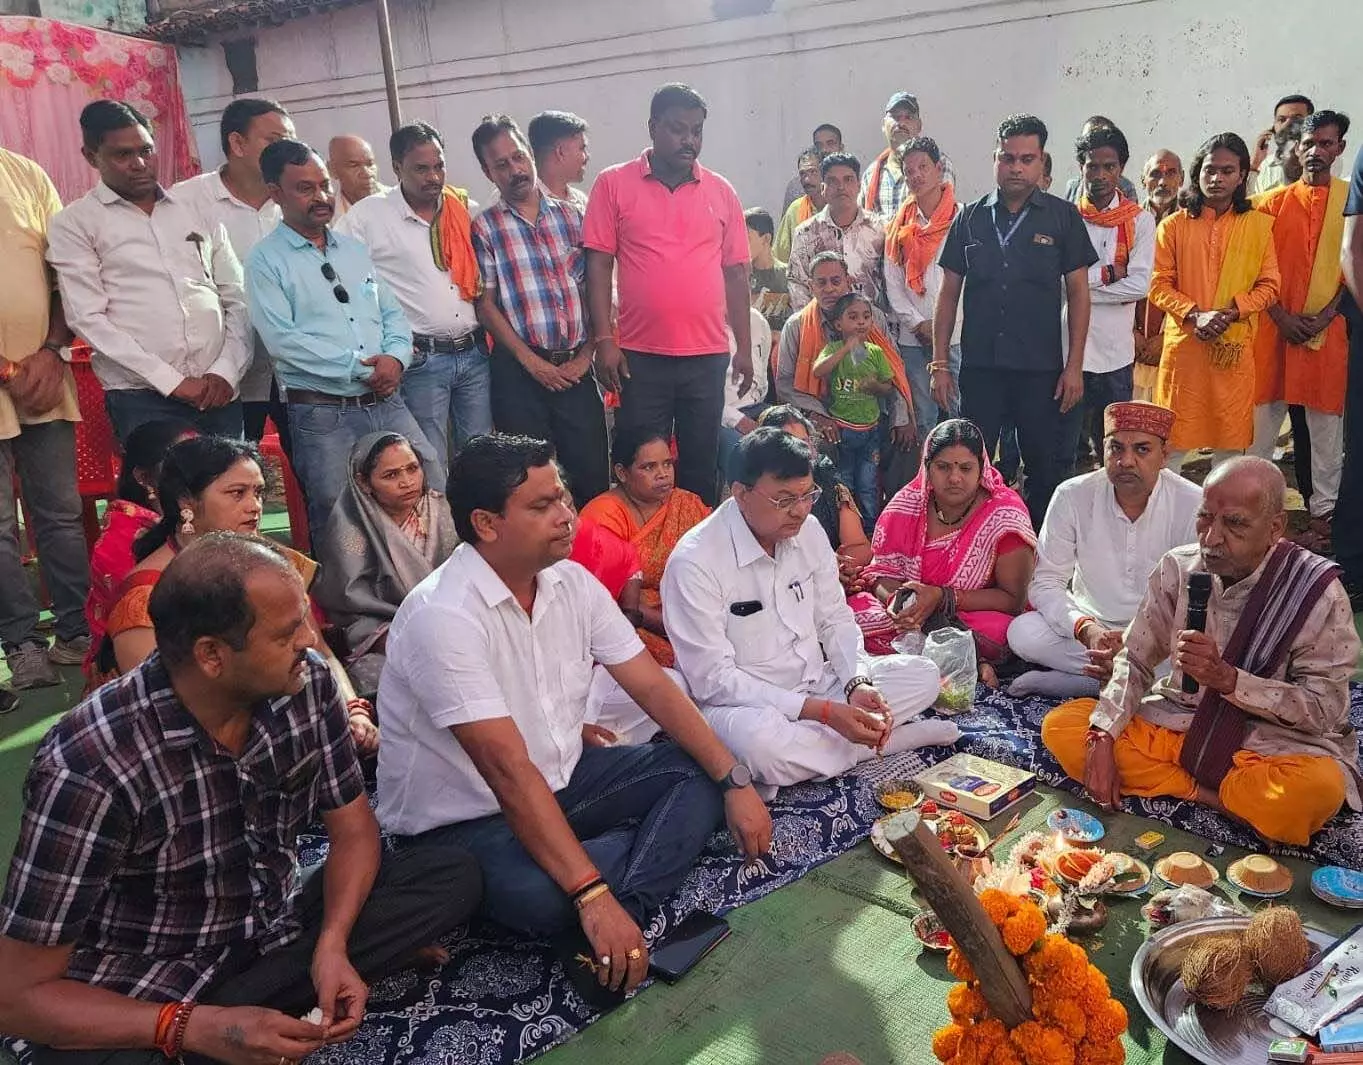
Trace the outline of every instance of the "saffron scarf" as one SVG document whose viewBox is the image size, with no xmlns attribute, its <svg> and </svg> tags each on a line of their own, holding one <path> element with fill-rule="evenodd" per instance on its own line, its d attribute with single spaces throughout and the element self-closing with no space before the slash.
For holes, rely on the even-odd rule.
<svg viewBox="0 0 1363 1065">
<path fill-rule="evenodd" d="M 925 275 L 928 268 L 934 261 L 955 216 L 956 204 L 953 185 L 944 182 L 941 200 L 925 225 L 920 223 L 916 197 L 910 194 L 902 205 L 888 229 L 885 250 L 890 260 L 904 267 L 906 283 L 910 290 L 921 296 L 926 292 Z"/>
<path fill-rule="evenodd" d="M 1284 661 L 1308 617 L 1340 571 L 1335 562 L 1281 539 L 1272 551 L 1262 574 L 1249 596 L 1223 655 L 1226 661 L 1257 677 L 1270 677 Z M 1218 692 L 1205 688 L 1181 748 L 1179 764 L 1204 787 L 1218 790 L 1243 743 L 1249 716 Z"/>
<path fill-rule="evenodd" d="M 1085 222 L 1104 228 L 1117 228 L 1117 242 L 1114 263 L 1126 268 L 1135 237 L 1135 220 L 1144 209 L 1135 201 L 1124 197 L 1118 192 L 1112 205 L 1102 211 L 1096 208 L 1084 193 L 1078 201 L 1079 211 Z"/>
<path fill-rule="evenodd" d="M 879 213 L 879 190 L 884 170 L 890 158 L 891 150 L 887 148 L 878 155 L 871 165 L 868 172 L 866 193 L 863 206 L 869 213 Z"/>
<path fill-rule="evenodd" d="M 814 375 L 813 369 L 815 361 L 828 342 L 818 301 L 812 299 L 799 314 L 800 337 L 795 374 L 795 386 L 797 390 L 822 399 L 827 387 L 827 380 Z M 912 420 L 914 413 L 914 407 L 907 377 L 897 345 L 874 323 L 866 342 L 876 344 L 883 350 L 892 373 L 895 388 L 904 398 Z"/>
<path fill-rule="evenodd" d="M 1338 294 L 1342 277 L 1340 254 L 1343 240 L 1344 218 L 1344 207 L 1349 191 L 1349 183 L 1340 179 L 1333 179 L 1330 185 L 1325 213 L 1314 256 L 1306 300 L 1302 313 L 1313 315 L 1324 309 Z M 1311 337 L 1304 346 L 1311 350 L 1321 350 L 1327 337 L 1328 328 Z"/>
<path fill-rule="evenodd" d="M 815 210 L 810 196 L 806 194 L 801 197 L 794 203 L 793 208 L 795 212 L 795 226 L 800 225 L 812 218 L 815 212 Z"/>
<path fill-rule="evenodd" d="M 430 228 L 430 238 L 434 262 L 439 269 L 447 271 L 463 299 L 472 303 L 483 291 L 481 276 L 471 239 L 471 220 L 467 205 L 468 191 L 447 185 L 443 190 L 440 206 Z"/>
</svg>

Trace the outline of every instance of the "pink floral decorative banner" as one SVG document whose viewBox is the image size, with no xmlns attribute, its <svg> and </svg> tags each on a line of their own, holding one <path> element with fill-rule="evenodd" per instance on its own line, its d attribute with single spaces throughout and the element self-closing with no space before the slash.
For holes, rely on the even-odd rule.
<svg viewBox="0 0 1363 1065">
<path fill-rule="evenodd" d="M 151 120 L 158 148 L 160 180 L 164 186 L 201 171 L 179 81 L 177 57 L 173 46 L 48 19 L 0 15 L 0 145 L 37 161 L 49 173 L 65 204 L 86 193 L 99 178 L 82 156 L 79 113 L 92 99 L 119 99 L 137 108 Z"/>
</svg>

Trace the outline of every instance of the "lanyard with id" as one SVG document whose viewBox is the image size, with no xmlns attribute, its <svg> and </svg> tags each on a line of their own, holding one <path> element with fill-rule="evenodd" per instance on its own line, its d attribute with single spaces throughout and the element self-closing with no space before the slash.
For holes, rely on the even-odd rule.
<svg viewBox="0 0 1363 1065">
<path fill-rule="evenodd" d="M 1006 234 L 999 228 L 996 216 L 991 217 L 999 243 L 1001 249 L 1006 253 L 1008 247 L 1016 232 L 1029 213 L 1031 204 L 1028 204 L 1014 221 Z"/>
</svg>

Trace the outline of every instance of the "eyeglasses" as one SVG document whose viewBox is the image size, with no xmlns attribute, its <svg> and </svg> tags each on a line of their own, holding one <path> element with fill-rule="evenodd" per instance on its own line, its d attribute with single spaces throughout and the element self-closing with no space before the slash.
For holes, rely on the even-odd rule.
<svg viewBox="0 0 1363 1065">
<path fill-rule="evenodd" d="M 822 497 L 823 489 L 816 487 L 799 496 L 786 496 L 775 498 L 757 493 L 779 511 L 785 512 L 791 510 L 798 504 L 805 504 L 812 509 Z"/>
<path fill-rule="evenodd" d="M 338 280 L 338 275 L 330 262 L 324 262 L 320 268 L 326 282 L 333 283 L 333 294 L 340 304 L 348 304 L 350 298 L 347 290 Z"/>
</svg>

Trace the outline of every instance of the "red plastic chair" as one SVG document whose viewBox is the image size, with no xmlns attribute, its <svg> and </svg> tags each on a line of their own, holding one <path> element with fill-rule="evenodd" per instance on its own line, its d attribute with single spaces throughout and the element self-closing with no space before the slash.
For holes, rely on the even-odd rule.
<svg viewBox="0 0 1363 1065">
<path fill-rule="evenodd" d="M 263 457 L 278 465 L 282 476 L 290 527 L 290 538 L 293 549 L 305 553 L 310 552 L 310 532 L 308 524 L 306 503 L 300 486 L 280 443 L 277 429 L 272 420 L 267 419 L 264 434 L 259 444 L 259 451 Z"/>
<path fill-rule="evenodd" d="M 82 498 L 84 526 L 87 543 L 92 549 L 101 532 L 96 504 L 98 500 L 115 498 L 121 458 L 116 436 L 105 406 L 104 392 L 91 367 L 89 346 L 78 340 L 71 345 L 71 363 L 82 420 L 76 427 L 76 457 L 78 488 Z"/>
</svg>

